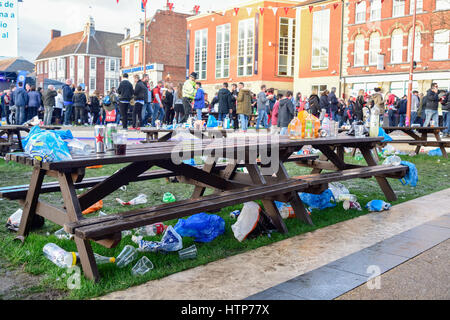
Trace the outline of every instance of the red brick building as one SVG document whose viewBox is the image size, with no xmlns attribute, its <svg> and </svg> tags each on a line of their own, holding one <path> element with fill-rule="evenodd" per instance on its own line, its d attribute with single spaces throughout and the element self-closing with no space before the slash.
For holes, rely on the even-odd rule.
<svg viewBox="0 0 450 320">
<path fill-rule="evenodd" d="M 186 78 L 186 19 L 190 15 L 175 12 L 168 10 L 158 10 L 153 17 L 147 20 L 147 23 L 146 72 L 150 76 L 150 80 L 156 85 L 156 81 L 169 79 L 175 85 L 179 82 L 184 82 Z M 143 75 L 143 49 L 144 23 L 140 22 L 140 27 L 136 35 L 131 34 L 128 28 L 126 38 L 119 43 L 121 51 L 122 59 L 121 72 L 130 74 L 130 81 L 133 81 L 132 76 L 137 73 Z"/>
<path fill-rule="evenodd" d="M 104 94 L 113 87 L 117 87 L 119 82 L 121 53 L 118 43 L 124 38 L 123 34 L 113 33 L 95 30 L 95 24 L 92 17 L 85 26 L 83 31 L 63 36 L 61 36 L 61 32 L 56 30 L 51 30 L 51 41 L 39 55 L 35 60 L 36 70 L 36 85 L 43 87 L 44 79 L 49 79 L 59 81 L 64 83 L 66 79 L 72 79 L 75 84 L 85 84 L 86 90 L 92 93 L 95 89 Z"/>
<path fill-rule="evenodd" d="M 360 89 L 371 90 L 376 86 L 382 87 L 384 93 L 390 91 L 399 96 L 407 94 L 412 34 L 412 16 L 414 8 L 414 0 L 373 0 L 371 1 L 351 1 L 344 7 L 344 18 L 346 22 L 344 41 L 343 63 L 344 75 L 343 79 L 347 93 L 355 92 Z M 449 52 L 450 30 L 450 0 L 417 0 L 417 16 L 415 54 L 414 60 L 417 64 L 414 74 L 413 88 L 423 92 L 430 88 L 431 82 L 437 82 L 442 89 L 450 89 L 450 56 Z"/>
</svg>

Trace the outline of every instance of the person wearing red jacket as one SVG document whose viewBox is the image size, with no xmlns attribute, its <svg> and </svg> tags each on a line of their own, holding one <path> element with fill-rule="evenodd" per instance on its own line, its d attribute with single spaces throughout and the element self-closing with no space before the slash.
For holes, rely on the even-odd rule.
<svg viewBox="0 0 450 320">
<path fill-rule="evenodd" d="M 152 102 L 153 106 L 152 121 L 152 126 L 155 127 L 155 121 L 158 120 L 163 121 L 165 113 L 162 101 L 162 91 L 163 83 L 162 81 L 158 81 L 157 85 L 152 91 L 153 100 Z"/>
</svg>

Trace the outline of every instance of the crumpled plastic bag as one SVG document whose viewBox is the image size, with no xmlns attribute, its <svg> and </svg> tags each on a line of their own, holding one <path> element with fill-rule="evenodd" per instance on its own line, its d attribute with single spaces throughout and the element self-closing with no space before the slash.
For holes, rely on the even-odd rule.
<svg viewBox="0 0 450 320">
<path fill-rule="evenodd" d="M 309 210 L 317 209 L 320 210 L 336 206 L 336 200 L 331 190 L 327 189 L 322 193 L 318 195 L 306 193 L 299 193 L 299 195 L 301 199 L 309 208 Z"/>
<path fill-rule="evenodd" d="M 85 215 L 96 212 L 102 209 L 103 207 L 103 201 L 101 200 L 99 201 L 87 209 L 82 212 L 83 215 Z"/>
<path fill-rule="evenodd" d="M 254 238 L 262 234 L 270 234 L 272 230 L 275 230 L 276 228 L 271 220 L 267 215 L 263 213 L 262 208 L 255 202 L 248 202 L 244 204 L 236 223 L 231 226 L 233 232 L 236 239 L 240 242 L 246 239 Z"/>
<path fill-rule="evenodd" d="M 27 144 L 30 138 L 37 134 L 39 134 L 43 132 L 51 132 L 62 139 L 63 140 L 73 140 L 74 138 L 72 132 L 69 130 L 44 130 L 42 129 L 38 126 L 33 126 L 28 135 L 23 139 L 22 140 L 22 144 L 24 148 Z"/>
<path fill-rule="evenodd" d="M 191 216 L 186 219 L 180 219 L 177 223 L 174 228 L 177 233 L 183 237 L 194 237 L 195 242 L 211 242 L 217 237 L 221 235 L 225 232 L 225 222 L 220 216 L 216 215 L 203 213 L 199 213 Z"/>
<path fill-rule="evenodd" d="M 218 127 L 218 123 L 215 117 L 211 115 L 208 116 L 207 124 L 207 128 L 213 128 Z"/>
<path fill-rule="evenodd" d="M 140 194 L 139 196 L 127 202 L 125 202 L 118 198 L 116 198 L 116 201 L 123 206 L 126 206 L 143 204 L 147 203 L 147 196 L 144 194 Z"/>
<path fill-rule="evenodd" d="M 443 156 L 442 152 L 440 148 L 436 148 L 438 149 L 430 150 L 428 153 L 429 156 Z"/>
<path fill-rule="evenodd" d="M 392 207 L 391 204 L 381 200 L 373 200 L 368 203 L 367 202 L 366 208 L 370 210 L 368 211 L 375 212 L 380 212 L 385 210 L 389 210 Z"/>
<path fill-rule="evenodd" d="M 182 237 L 176 232 L 172 226 L 168 226 L 168 227 L 165 231 L 161 241 L 160 242 L 141 240 L 137 242 L 139 246 L 138 251 L 143 252 L 156 252 L 160 251 L 167 252 L 172 252 L 180 250 L 183 248 Z"/>
<path fill-rule="evenodd" d="M 380 127 L 379 130 L 378 136 L 383 138 L 385 139 L 380 142 L 390 142 L 394 140 L 386 133 L 384 129 Z"/>
<path fill-rule="evenodd" d="M 404 185 L 408 185 L 408 184 L 412 187 L 416 187 L 418 182 L 418 171 L 415 165 L 412 163 L 405 161 L 401 161 L 400 165 L 408 166 L 408 170 L 405 177 L 399 180 Z"/>
<path fill-rule="evenodd" d="M 296 217 L 295 213 L 291 205 L 287 203 L 276 201 L 275 200 L 275 204 L 280 214 L 283 219 L 291 219 Z"/>
<path fill-rule="evenodd" d="M 17 232 L 19 229 L 23 211 L 22 209 L 19 209 L 11 215 L 8 219 L 6 224 L 6 228 L 11 231 Z M 37 229 L 41 228 L 44 224 L 45 222 L 44 218 L 38 215 L 35 215 L 32 222 L 31 230 Z"/>
<path fill-rule="evenodd" d="M 33 127 L 30 133 L 27 137 L 26 146 L 24 143 L 24 148 L 25 154 L 39 161 L 46 162 L 50 162 L 67 161 L 72 159 L 69 149 L 66 142 L 62 138 L 64 135 L 60 133 L 58 135 L 56 131 L 43 131 L 38 127 Z"/>
<path fill-rule="evenodd" d="M 341 183 L 337 182 L 334 182 L 329 184 L 329 188 L 331 191 L 335 199 L 339 199 L 339 196 L 343 194 L 350 194 L 349 190 Z"/>
</svg>

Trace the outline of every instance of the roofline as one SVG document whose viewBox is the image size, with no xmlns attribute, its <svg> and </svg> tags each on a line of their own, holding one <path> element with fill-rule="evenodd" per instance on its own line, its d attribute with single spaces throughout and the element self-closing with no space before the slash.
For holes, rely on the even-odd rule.
<svg viewBox="0 0 450 320">
<path fill-rule="evenodd" d="M 88 54 L 84 53 L 80 54 L 72 53 L 74 54 L 70 54 L 57 56 L 47 57 L 49 58 L 38 59 L 34 60 L 35 63 L 44 61 L 51 60 L 59 58 L 64 58 L 74 56 L 84 56 L 105 58 L 109 58 L 122 59 L 122 57 L 116 56 L 108 56 L 92 54 Z"/>
</svg>

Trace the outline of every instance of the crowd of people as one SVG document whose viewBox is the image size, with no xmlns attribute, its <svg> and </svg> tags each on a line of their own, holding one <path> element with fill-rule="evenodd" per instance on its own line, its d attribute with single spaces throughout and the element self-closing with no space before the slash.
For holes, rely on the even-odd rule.
<svg viewBox="0 0 450 320">
<path fill-rule="evenodd" d="M 380 115 L 380 121 L 386 126 L 405 126 L 407 107 L 407 96 L 399 97 L 390 92 L 383 94 L 380 88 L 375 88 L 371 96 L 362 90 L 346 99 L 339 98 L 334 87 L 319 93 L 315 91 L 308 97 L 298 93 L 294 96 L 291 91 L 284 92 L 262 85 L 259 93 L 252 93 L 243 82 L 229 85 L 226 81 L 210 103 L 197 77 L 197 73 L 193 72 L 186 81 L 175 86 L 173 83 L 160 81 L 154 86 L 148 75 L 134 75 L 134 85 L 129 79 L 128 74 L 124 74 L 118 88 L 113 88 L 104 95 L 95 90 L 90 96 L 81 85 L 75 86 L 69 78 L 58 91 L 51 84 L 46 91 L 41 88 L 20 83 L 1 93 L 1 116 L 6 119 L 7 123 L 22 124 L 37 116 L 47 125 L 57 124 L 72 125 L 91 125 L 113 123 L 122 124 L 124 129 L 138 129 L 142 127 L 186 122 L 191 115 L 201 121 L 205 109 L 209 112 L 217 112 L 219 122 L 228 117 L 235 130 L 247 131 L 251 115 L 257 115 L 256 130 L 262 127 L 286 135 L 289 123 L 298 112 L 304 110 L 317 117 L 321 122 L 326 117 L 337 122 L 339 126 L 357 121 L 367 121 L 373 111 Z M 430 89 L 424 94 L 413 91 L 411 105 L 411 124 L 422 126 L 445 126 L 444 136 L 448 136 L 450 132 L 449 99 L 448 91 L 439 90 L 437 84 L 433 83 Z M 438 111 L 439 103 L 442 107 L 443 116 L 440 120 Z"/>
</svg>

